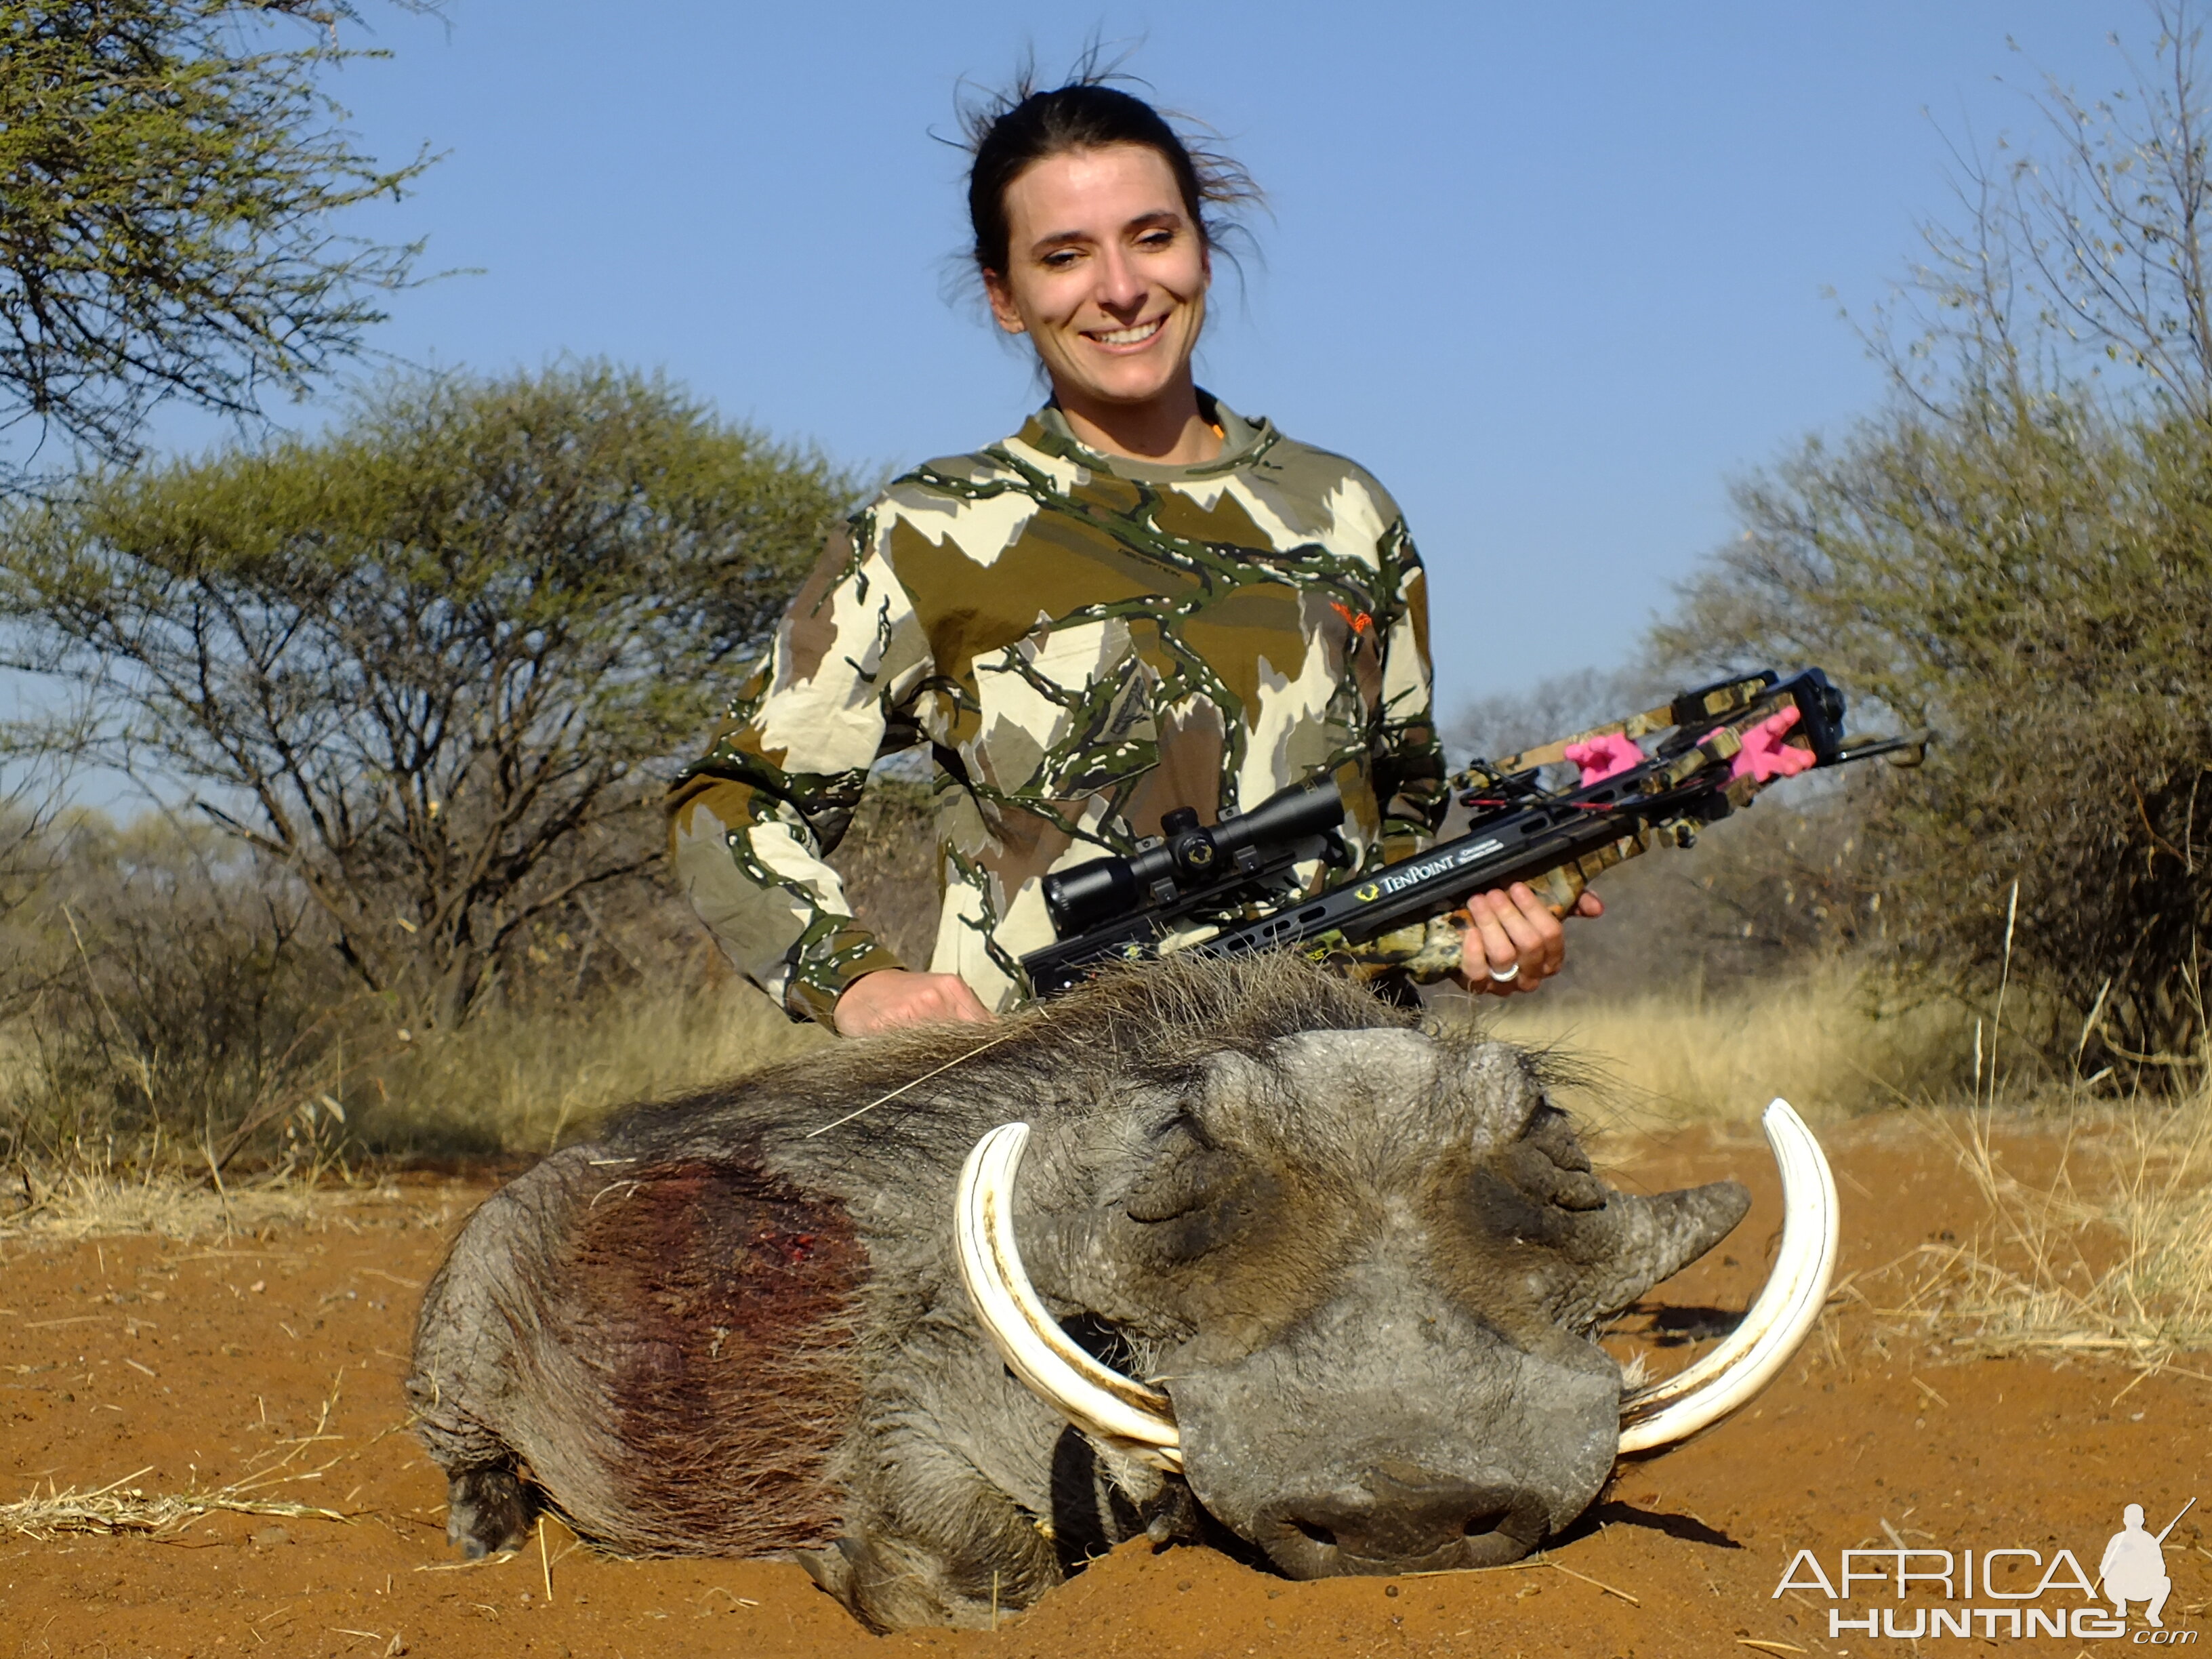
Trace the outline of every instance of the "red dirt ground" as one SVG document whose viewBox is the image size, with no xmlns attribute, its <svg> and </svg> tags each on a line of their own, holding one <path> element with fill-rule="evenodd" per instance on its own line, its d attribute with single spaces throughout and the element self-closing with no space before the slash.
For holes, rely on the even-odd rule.
<svg viewBox="0 0 2212 1659">
<path fill-rule="evenodd" d="M 345 1513 L 343 1522 L 217 1513 L 159 1536 L 0 1540 L 0 1656 L 746 1656 L 931 1655 L 1167 1659 L 1221 1655 L 1682 1656 L 1936 1652 L 1996 1647 L 2070 1656 L 2147 1644 L 2139 1606 L 2124 1637 L 2083 1640 L 1943 1638 L 1919 1644 L 1829 1632 L 1830 1602 L 1816 1589 L 1774 1594 L 1796 1551 L 1811 1547 L 1832 1578 L 1843 1548 L 1881 1547 L 1888 1530 L 1923 1548 L 2071 1550 L 2093 1574 L 2124 1503 L 2142 1503 L 2158 1528 L 2194 1493 L 2203 1500 L 2167 1540 L 2168 1631 L 2198 1638 L 2212 1594 L 2212 1380 L 2021 1358 L 1949 1363 L 1848 1300 L 1751 1413 L 1674 1455 L 1626 1470 L 1607 1498 L 1540 1562 L 1474 1574 L 1290 1583 L 1200 1549 L 1127 1547 L 993 1632 L 867 1635 L 788 1564 L 601 1560 L 559 1531 L 513 1559 L 459 1568 L 442 1539 L 442 1483 L 407 1431 L 400 1385 L 418 1289 L 484 1184 L 418 1180 L 384 1196 L 334 1202 L 310 1225 L 189 1244 L 142 1237 L 7 1245 L 0 1259 L 0 1499 L 119 1481 L 150 1494 L 218 1487 L 274 1465 L 320 1474 L 264 1490 Z M 1984 1218 L 1972 1190 L 1923 1132 L 1899 1121 L 1869 1120 L 1827 1137 L 1843 1183 L 1846 1274 L 1866 1274 L 1947 1231 L 1967 1237 Z M 1658 1188 L 1740 1173 L 1759 1196 L 1746 1227 L 1653 1299 L 1656 1325 L 1697 1326 L 1698 1308 L 1741 1309 L 1757 1286 L 1778 1218 L 1771 1170 L 1754 1135 L 1692 1134 L 1636 1156 L 1615 1177 Z M 1862 1585 L 1844 1616 L 1866 1618 L 1881 1589 Z M 1899 1602 L 1886 1602 L 1908 1630 L 1929 1593 Z M 2080 1605 L 2057 1589 L 2027 1607 Z M 2018 1140 L 2014 1160 L 2034 1163 L 2039 1144 Z"/>
</svg>

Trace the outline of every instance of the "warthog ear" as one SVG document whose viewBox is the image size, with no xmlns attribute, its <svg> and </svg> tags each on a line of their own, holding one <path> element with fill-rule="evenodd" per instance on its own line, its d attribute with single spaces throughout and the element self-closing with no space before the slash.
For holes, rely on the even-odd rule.
<svg viewBox="0 0 2212 1659">
<path fill-rule="evenodd" d="M 1717 1244 L 1741 1221 L 1750 1206 L 1750 1194 L 1742 1183 L 1732 1180 L 1653 1195 L 1612 1194 L 1604 1209 L 1590 1216 L 1587 1223 L 1606 1243 L 1577 1285 L 1571 1305 L 1562 1311 L 1567 1323 L 1577 1328 L 1611 1316 Z"/>
</svg>

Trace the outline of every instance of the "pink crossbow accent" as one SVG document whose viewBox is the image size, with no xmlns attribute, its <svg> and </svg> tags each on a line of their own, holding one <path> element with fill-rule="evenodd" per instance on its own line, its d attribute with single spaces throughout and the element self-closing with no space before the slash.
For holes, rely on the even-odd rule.
<svg viewBox="0 0 2212 1659">
<path fill-rule="evenodd" d="M 1761 784 L 1778 777 L 1790 777 L 1816 764 L 1816 757 L 1808 750 L 1789 744 L 1784 737 L 1800 720 L 1800 711 L 1792 706 L 1768 718 L 1745 733 L 1743 746 L 1733 763 L 1731 778 L 1750 777 Z"/>
<path fill-rule="evenodd" d="M 1599 735 L 1587 741 L 1565 744 L 1563 757 L 1580 768 L 1579 787 L 1587 787 L 1641 764 L 1645 757 L 1633 740 L 1620 733 Z"/>
</svg>

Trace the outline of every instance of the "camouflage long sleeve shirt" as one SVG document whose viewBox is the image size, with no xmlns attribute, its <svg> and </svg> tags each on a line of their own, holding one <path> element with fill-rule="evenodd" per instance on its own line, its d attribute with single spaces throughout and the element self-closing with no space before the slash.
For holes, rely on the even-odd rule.
<svg viewBox="0 0 2212 1659">
<path fill-rule="evenodd" d="M 1361 468 L 1206 401 L 1224 443 L 1216 460 L 1192 466 L 1141 463 L 1085 449 L 1049 406 L 1011 438 L 976 453 L 933 461 L 897 479 L 834 542 L 800 592 L 709 751 L 680 775 L 668 799 L 678 879 L 733 964 L 798 1017 L 826 1020 L 843 988 L 865 973 L 903 964 L 854 921 L 826 854 L 838 843 L 877 758 L 927 741 L 937 762 L 935 820 L 942 908 L 931 969 L 960 975 L 995 1009 L 1024 995 L 1018 958 L 1054 939 L 1040 885 L 1044 874 L 1109 851 L 1126 854 L 1174 807 L 1190 805 L 1206 823 L 1300 781 L 1333 774 L 1346 801 L 1346 840 L 1363 867 L 1403 856 L 1435 830 L 1447 803 L 1432 720 L 1424 574 L 1395 502 Z"/>
</svg>

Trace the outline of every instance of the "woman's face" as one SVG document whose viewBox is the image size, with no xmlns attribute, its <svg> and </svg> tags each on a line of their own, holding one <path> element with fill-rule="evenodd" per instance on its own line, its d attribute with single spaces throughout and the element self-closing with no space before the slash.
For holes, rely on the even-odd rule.
<svg viewBox="0 0 2212 1659">
<path fill-rule="evenodd" d="M 1203 237 L 1187 213 L 1170 166 L 1155 150 L 1138 145 L 1120 144 L 1054 155 L 1019 173 L 1006 192 L 1009 238 L 1006 271 L 984 274 L 992 309 L 1002 329 L 1029 335 L 1063 404 L 1142 405 L 1188 382 L 1189 359 L 1202 324 L 1211 266 Z"/>
</svg>

